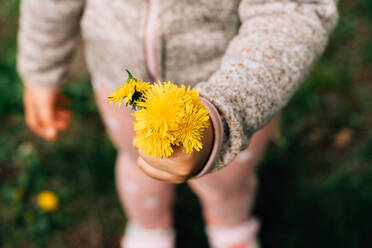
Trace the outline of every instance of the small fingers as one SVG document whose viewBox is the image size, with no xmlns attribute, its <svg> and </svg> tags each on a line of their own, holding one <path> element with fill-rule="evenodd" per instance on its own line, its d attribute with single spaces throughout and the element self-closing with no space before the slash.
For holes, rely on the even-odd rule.
<svg viewBox="0 0 372 248">
<path fill-rule="evenodd" d="M 57 129 L 55 125 L 54 120 L 53 103 L 49 101 L 48 102 L 44 102 L 45 106 L 36 106 L 36 117 L 38 120 L 39 125 L 40 129 L 40 132 L 42 132 L 42 137 L 46 138 L 48 140 L 54 140 L 57 136 Z"/>
<path fill-rule="evenodd" d="M 189 154 L 187 154 L 181 159 L 176 158 L 174 155 L 177 151 L 176 149 L 170 158 L 155 158 L 147 156 L 144 152 L 139 149 L 138 148 L 139 155 L 146 163 L 151 164 L 151 166 L 159 170 L 164 171 L 176 176 L 183 178 L 187 178 L 191 177 L 194 173 L 195 169 L 194 162 Z"/>
<path fill-rule="evenodd" d="M 71 111 L 61 109 L 49 111 L 44 108 L 30 108 L 26 115 L 26 121 L 31 130 L 43 138 L 47 140 L 51 141 L 56 139 L 59 131 L 63 131 L 67 129 L 69 125 L 69 122 L 71 118 Z M 36 111 L 41 110 L 38 112 Z"/>
<path fill-rule="evenodd" d="M 167 172 L 153 167 L 146 162 L 142 157 L 138 157 L 137 161 L 137 165 L 138 165 L 140 169 L 142 169 L 144 173 L 153 178 L 159 180 L 164 181 L 170 183 L 177 184 L 185 182 L 188 178 L 173 175 Z"/>
<path fill-rule="evenodd" d="M 54 132 L 46 131 L 44 127 L 40 122 L 40 120 L 38 117 L 37 107 L 36 109 L 35 107 L 30 105 L 26 107 L 25 112 L 25 118 L 27 126 L 35 133 L 39 136 L 43 138 L 48 140 L 52 140 L 56 138 L 56 133 Z"/>
<path fill-rule="evenodd" d="M 69 126 L 69 121 L 67 120 L 59 119 L 58 118 L 55 122 L 56 129 L 59 131 L 65 131 Z"/>
<path fill-rule="evenodd" d="M 41 136 L 42 133 L 40 129 L 40 124 L 38 123 L 38 119 L 36 118 L 36 114 L 33 108 L 31 107 L 27 107 L 29 108 L 25 109 L 25 120 L 28 127 L 34 132 L 40 136 Z"/>
<path fill-rule="evenodd" d="M 37 120 L 35 114 L 34 109 L 31 107 L 26 106 L 25 109 L 25 120 L 28 127 L 33 130 L 36 128 L 37 124 Z"/>
<path fill-rule="evenodd" d="M 60 110 L 56 110 L 54 121 L 55 125 L 57 129 L 57 130 L 62 131 L 66 130 L 68 128 L 71 117 L 71 112 L 67 110 L 58 109 Z"/>
<path fill-rule="evenodd" d="M 70 111 L 62 110 L 57 110 L 56 113 L 54 123 L 55 121 L 55 125 L 58 131 L 64 131 L 68 128 L 71 117 L 71 113 Z"/>
<path fill-rule="evenodd" d="M 55 117 L 57 118 L 69 120 L 70 119 L 72 114 L 71 115 L 71 111 L 64 109 L 56 109 L 55 112 Z"/>
<path fill-rule="evenodd" d="M 49 141 L 51 141 L 55 140 L 57 136 L 57 132 L 53 130 L 47 130 L 39 125 L 40 124 L 35 124 L 37 125 L 29 126 L 31 130 L 39 136 Z"/>
<path fill-rule="evenodd" d="M 71 115 L 68 111 L 65 110 L 57 111 L 63 107 L 69 104 L 69 100 L 65 97 L 59 94 L 55 89 L 51 89 L 47 87 L 41 86 L 36 86 L 34 85 L 25 87 L 24 96 L 25 116 L 27 125 L 31 128 L 30 129 L 43 138 L 47 140 L 52 140 L 57 139 L 58 131 L 66 129 Z"/>
</svg>

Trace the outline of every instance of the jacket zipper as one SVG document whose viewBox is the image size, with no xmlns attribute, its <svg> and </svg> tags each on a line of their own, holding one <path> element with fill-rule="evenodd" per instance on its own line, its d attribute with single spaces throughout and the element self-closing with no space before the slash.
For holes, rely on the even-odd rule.
<svg viewBox="0 0 372 248">
<path fill-rule="evenodd" d="M 157 35 L 156 31 L 157 27 L 158 6 L 159 8 L 158 0 L 148 0 L 148 12 L 146 20 L 145 28 L 144 43 L 144 47 L 146 64 L 146 68 L 151 79 L 154 81 L 160 80 L 160 74 L 157 63 L 158 60 L 157 55 L 158 44 L 157 43 Z"/>
</svg>

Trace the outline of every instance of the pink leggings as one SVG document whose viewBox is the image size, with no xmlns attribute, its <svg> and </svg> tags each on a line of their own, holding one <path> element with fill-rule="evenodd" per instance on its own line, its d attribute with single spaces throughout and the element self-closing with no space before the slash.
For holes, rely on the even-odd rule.
<svg viewBox="0 0 372 248">
<path fill-rule="evenodd" d="M 132 141 L 134 133 L 132 124 L 135 120 L 125 106 L 119 107 L 107 103 L 107 97 L 109 93 L 103 86 L 97 85 L 95 92 L 101 114 L 108 132 L 119 152 L 116 164 L 116 183 L 120 200 L 130 221 L 146 228 L 169 228 L 172 224 L 172 215 L 171 211 L 174 194 L 174 185 L 153 179 L 144 174 L 136 165 L 137 151 L 132 145 Z M 233 162 L 221 170 L 197 179 L 192 179 L 187 182 L 199 198 L 202 204 L 204 217 L 207 225 L 230 226 L 237 225 L 249 220 L 252 203 L 255 194 L 256 180 L 255 170 L 273 132 L 278 118 L 275 118 L 272 122 L 253 135 L 249 147 L 240 153 Z"/>
</svg>

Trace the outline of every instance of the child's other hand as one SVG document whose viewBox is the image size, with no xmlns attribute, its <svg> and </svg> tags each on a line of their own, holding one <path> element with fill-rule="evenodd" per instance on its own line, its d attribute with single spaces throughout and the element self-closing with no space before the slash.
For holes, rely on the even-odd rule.
<svg viewBox="0 0 372 248">
<path fill-rule="evenodd" d="M 57 137 L 59 132 L 67 129 L 68 127 L 71 116 L 71 112 L 66 108 L 69 102 L 67 98 L 58 93 L 56 90 L 41 86 L 25 86 L 24 95 L 24 106 L 26 122 L 30 129 L 43 138 L 50 141 L 55 140 Z"/>
<path fill-rule="evenodd" d="M 206 162 L 209 157 L 212 148 L 213 142 L 213 128 L 212 123 L 209 119 L 210 124 L 208 128 L 205 130 L 202 141 L 203 143 L 203 149 L 199 151 L 194 150 L 191 154 L 188 154 L 183 151 L 184 147 L 173 147 L 174 151 L 170 157 L 164 158 L 158 158 L 150 157 L 146 155 L 138 148 L 139 155 L 137 162 L 138 166 L 144 171 L 144 173 L 153 178 L 163 181 L 176 184 L 184 182 L 193 176 L 202 169 L 202 167 Z"/>
</svg>

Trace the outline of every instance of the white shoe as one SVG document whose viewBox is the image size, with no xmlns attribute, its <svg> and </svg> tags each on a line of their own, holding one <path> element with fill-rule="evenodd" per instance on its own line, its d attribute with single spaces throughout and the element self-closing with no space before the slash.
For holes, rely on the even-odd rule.
<svg viewBox="0 0 372 248">
<path fill-rule="evenodd" d="M 257 234 L 259 227 L 259 223 L 254 218 L 248 221 L 237 226 L 229 227 L 207 226 L 206 232 L 211 246 L 213 248 L 260 248 L 259 244 L 256 239 Z"/>
<path fill-rule="evenodd" d="M 120 247 L 123 248 L 174 248 L 175 244 L 175 233 L 172 228 L 168 229 L 146 229 L 139 226 L 133 223 L 128 223 L 126 229 L 124 236 L 122 237 Z"/>
</svg>

